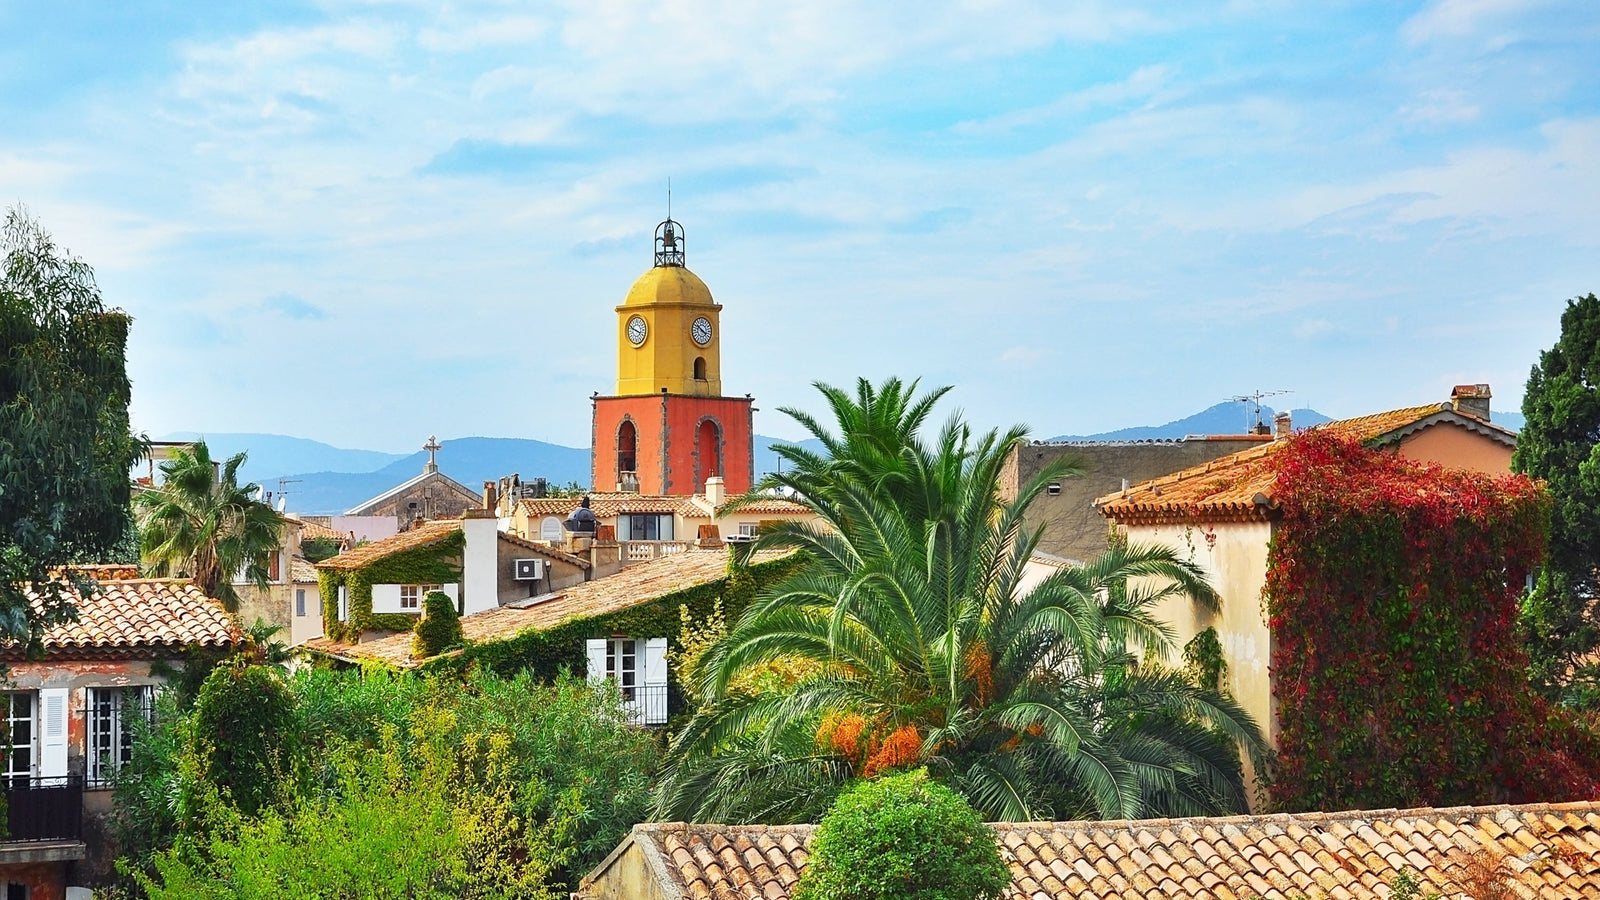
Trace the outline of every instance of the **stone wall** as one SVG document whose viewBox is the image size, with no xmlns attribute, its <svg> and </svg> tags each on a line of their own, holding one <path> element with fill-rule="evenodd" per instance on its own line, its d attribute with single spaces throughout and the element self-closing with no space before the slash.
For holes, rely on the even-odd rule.
<svg viewBox="0 0 1600 900">
<path fill-rule="evenodd" d="M 1010 497 L 1046 466 L 1066 456 L 1082 462 L 1084 474 L 1059 480 L 1059 493 L 1045 492 L 1032 504 L 1025 518 L 1028 528 L 1043 528 L 1038 550 L 1076 561 L 1088 561 L 1106 548 L 1109 523 L 1093 508 L 1095 498 L 1120 490 L 1124 480 L 1135 483 L 1171 473 L 1257 445 L 1265 438 L 1242 435 L 1201 437 L 1166 441 L 1084 443 L 1032 443 L 1019 448 L 1001 482 Z"/>
</svg>

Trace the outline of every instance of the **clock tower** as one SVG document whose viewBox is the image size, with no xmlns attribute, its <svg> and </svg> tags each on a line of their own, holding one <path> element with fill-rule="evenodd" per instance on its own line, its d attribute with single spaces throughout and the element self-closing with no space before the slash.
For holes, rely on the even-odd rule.
<svg viewBox="0 0 1600 900">
<path fill-rule="evenodd" d="M 669 218 L 656 227 L 654 266 L 636 281 L 618 308 L 618 375 L 615 395 L 594 397 L 592 449 L 592 488 L 597 491 L 620 490 L 656 495 L 690 495 L 703 492 L 707 478 L 722 477 L 728 495 L 748 492 L 753 482 L 752 398 L 722 396 L 720 364 L 720 307 L 703 281 L 686 267 L 683 226 Z"/>
</svg>

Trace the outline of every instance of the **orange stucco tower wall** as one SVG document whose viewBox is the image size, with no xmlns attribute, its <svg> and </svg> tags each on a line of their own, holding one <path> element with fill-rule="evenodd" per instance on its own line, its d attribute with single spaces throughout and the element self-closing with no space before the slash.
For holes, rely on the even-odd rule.
<svg viewBox="0 0 1600 900">
<path fill-rule="evenodd" d="M 720 475 L 729 494 L 748 492 L 754 481 L 753 398 L 721 396 L 720 307 L 702 281 L 685 267 L 682 226 L 669 218 L 656 228 L 655 265 L 636 281 L 618 308 L 618 377 L 615 395 L 594 397 L 592 445 L 592 490 L 634 490 L 644 494 L 688 496 L 704 491 L 706 479 Z"/>
</svg>

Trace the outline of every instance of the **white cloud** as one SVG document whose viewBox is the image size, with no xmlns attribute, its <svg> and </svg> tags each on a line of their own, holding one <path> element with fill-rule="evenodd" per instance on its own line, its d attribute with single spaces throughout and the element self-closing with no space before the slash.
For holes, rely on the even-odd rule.
<svg viewBox="0 0 1600 900">
<path fill-rule="evenodd" d="M 1466 93 L 1458 90 L 1432 90 L 1422 92 L 1414 102 L 1401 108 L 1399 112 L 1401 116 L 1415 123 L 1426 125 L 1455 124 L 1473 121 L 1479 117 L 1480 108 L 1470 101 Z"/>
<path fill-rule="evenodd" d="M 1461 38 L 1476 34 L 1491 25 L 1501 23 L 1512 15 L 1541 5 L 1542 0 L 1438 0 L 1410 18 L 1402 25 L 1401 32 L 1410 43 L 1420 43 L 1443 38 Z"/>
</svg>

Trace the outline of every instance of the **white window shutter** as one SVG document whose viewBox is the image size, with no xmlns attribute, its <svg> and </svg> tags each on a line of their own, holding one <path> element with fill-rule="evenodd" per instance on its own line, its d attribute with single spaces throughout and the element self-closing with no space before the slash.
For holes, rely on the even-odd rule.
<svg viewBox="0 0 1600 900">
<path fill-rule="evenodd" d="M 68 773 L 67 761 L 68 739 L 68 714 L 69 688 L 46 688 L 39 691 L 39 720 L 40 740 L 39 776 L 46 778 L 65 777 Z"/>
<path fill-rule="evenodd" d="M 666 638 L 651 638 L 644 641 L 644 655 L 645 659 L 643 684 L 648 685 L 667 685 L 667 667 L 666 654 L 668 642 Z"/>
<path fill-rule="evenodd" d="M 607 640 L 603 639 L 587 639 L 586 644 L 586 649 L 588 664 L 588 681 L 597 682 L 606 678 L 606 666 Z"/>
</svg>

